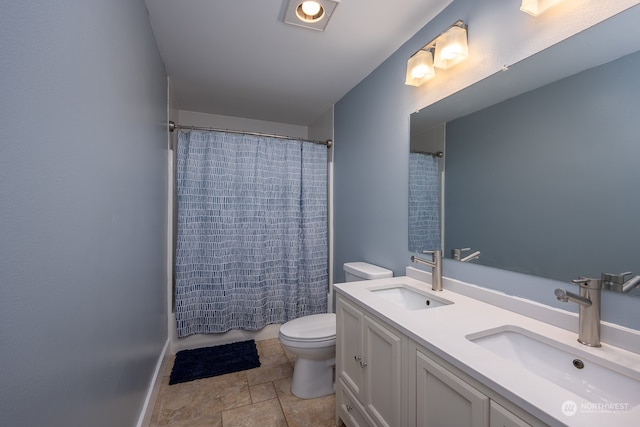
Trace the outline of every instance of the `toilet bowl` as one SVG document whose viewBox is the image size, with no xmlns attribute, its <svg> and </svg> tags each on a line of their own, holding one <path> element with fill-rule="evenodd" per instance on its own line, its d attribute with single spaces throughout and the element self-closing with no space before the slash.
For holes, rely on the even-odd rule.
<svg viewBox="0 0 640 427">
<path fill-rule="evenodd" d="M 279 334 L 279 340 L 284 347 L 296 355 L 296 359 L 292 381 L 291 392 L 298 397 L 308 399 L 328 395 L 334 393 L 334 377 L 336 330 L 336 318 L 334 313 L 328 313 L 301 317 L 290 321 L 282 325 Z"/>
<path fill-rule="evenodd" d="M 334 385 L 335 375 L 336 317 L 334 313 L 327 313 L 300 317 L 287 322 L 281 326 L 279 333 L 279 339 L 282 345 L 296 356 L 291 391 L 297 397 L 307 399 L 333 394 L 335 390 Z M 347 281 L 364 280 L 392 277 L 392 271 L 368 263 L 359 262 L 355 263 L 345 263 L 344 268 Z"/>
</svg>

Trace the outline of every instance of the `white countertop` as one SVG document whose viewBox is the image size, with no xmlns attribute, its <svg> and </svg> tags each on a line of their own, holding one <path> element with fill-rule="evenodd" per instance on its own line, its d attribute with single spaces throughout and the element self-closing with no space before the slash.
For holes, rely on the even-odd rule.
<svg viewBox="0 0 640 427">
<path fill-rule="evenodd" d="M 534 374 L 467 339 L 467 335 L 507 325 L 517 326 L 544 337 L 548 337 L 578 350 L 619 364 L 640 372 L 640 355 L 603 342 L 601 348 L 591 348 L 577 343 L 577 324 L 574 332 L 493 305 L 448 289 L 446 280 L 443 292 L 433 292 L 429 283 L 406 276 L 392 278 L 334 284 L 337 293 L 348 297 L 379 316 L 418 343 L 549 425 L 590 426 L 640 426 L 640 405 L 624 410 L 606 412 L 601 408 L 595 407 L 584 399 Z M 400 284 L 454 303 L 450 305 L 419 310 L 407 310 L 372 293 L 369 288 L 382 288 Z M 579 410 L 573 415 L 565 415 L 562 411 L 562 404 L 569 400 L 575 402 Z M 621 327 L 624 338 L 640 342 L 640 332 Z"/>
</svg>

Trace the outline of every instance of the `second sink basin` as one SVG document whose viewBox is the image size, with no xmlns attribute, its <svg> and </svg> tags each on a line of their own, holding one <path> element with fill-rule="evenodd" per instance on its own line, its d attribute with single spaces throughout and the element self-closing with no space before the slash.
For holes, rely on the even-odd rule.
<svg viewBox="0 0 640 427">
<path fill-rule="evenodd" d="M 401 285 L 398 285 L 393 287 L 378 289 L 369 289 L 372 293 L 404 308 L 410 310 L 418 310 L 437 307 L 452 304 L 452 302 L 442 298 L 439 298 L 420 293 Z"/>
<path fill-rule="evenodd" d="M 640 373 L 636 371 L 571 347 L 516 326 L 509 325 L 468 335 L 467 339 L 508 360 L 516 363 L 525 369 L 593 403 L 626 404 L 628 410 L 640 404 Z"/>
</svg>

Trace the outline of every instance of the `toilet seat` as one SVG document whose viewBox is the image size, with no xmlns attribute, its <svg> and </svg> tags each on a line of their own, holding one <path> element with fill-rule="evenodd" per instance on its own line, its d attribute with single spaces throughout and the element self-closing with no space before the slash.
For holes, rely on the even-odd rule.
<svg viewBox="0 0 640 427">
<path fill-rule="evenodd" d="M 328 313 L 305 316 L 291 320 L 282 325 L 279 333 L 280 337 L 293 342 L 315 343 L 324 342 L 335 341 L 336 335 L 336 317 L 334 313 Z"/>
</svg>

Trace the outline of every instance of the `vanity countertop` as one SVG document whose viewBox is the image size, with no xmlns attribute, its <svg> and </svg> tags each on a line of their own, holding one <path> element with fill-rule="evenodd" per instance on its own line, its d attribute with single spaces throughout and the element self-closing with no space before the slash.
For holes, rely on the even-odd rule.
<svg viewBox="0 0 640 427">
<path fill-rule="evenodd" d="M 442 292 L 433 292 L 429 283 L 406 276 L 392 278 L 335 284 L 334 288 L 338 294 L 343 295 L 382 318 L 424 347 L 519 406 L 542 421 L 551 425 L 588 426 L 637 426 L 640 419 L 640 405 L 634 406 L 625 402 L 612 402 L 620 405 L 606 407 L 595 405 L 576 395 L 534 374 L 467 339 L 468 335 L 508 325 L 512 325 L 552 339 L 568 346 L 640 372 L 640 355 L 605 343 L 599 348 L 586 347 L 577 342 L 577 321 L 573 332 L 464 295 L 448 289 L 446 281 Z M 454 303 L 450 305 L 419 310 L 404 309 L 378 296 L 369 290 L 399 284 Z M 575 414 L 567 415 L 562 412 L 565 401 L 574 401 L 578 408 Z M 632 330 L 624 330 L 631 340 L 640 340 L 640 332 Z"/>
</svg>

